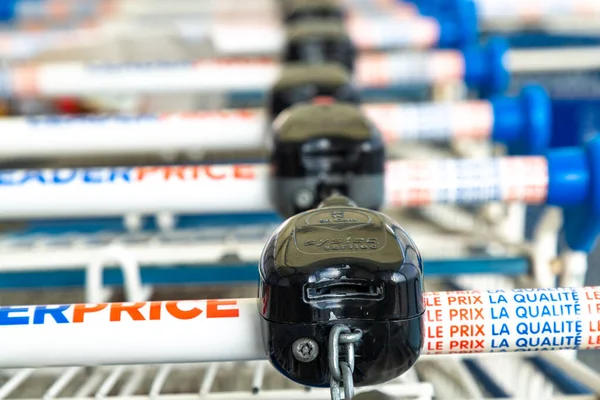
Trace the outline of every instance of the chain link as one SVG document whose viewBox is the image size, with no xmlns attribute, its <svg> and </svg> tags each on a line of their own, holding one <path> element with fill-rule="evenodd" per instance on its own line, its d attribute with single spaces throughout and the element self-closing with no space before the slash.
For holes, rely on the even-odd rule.
<svg viewBox="0 0 600 400">
<path fill-rule="evenodd" d="M 347 325 L 337 324 L 331 330 L 329 335 L 328 352 L 328 360 L 331 377 L 330 382 L 331 400 L 342 400 L 341 393 L 343 388 L 344 395 L 343 400 L 350 400 L 354 395 L 354 387 L 353 376 L 355 361 L 354 344 L 362 338 L 362 331 L 357 329 L 353 331 Z M 343 346 L 344 354 L 340 355 L 340 345 Z"/>
</svg>

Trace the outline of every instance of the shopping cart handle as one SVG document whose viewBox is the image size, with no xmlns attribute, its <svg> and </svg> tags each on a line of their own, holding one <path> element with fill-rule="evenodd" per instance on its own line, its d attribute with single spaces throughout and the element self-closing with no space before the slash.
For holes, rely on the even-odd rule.
<svg viewBox="0 0 600 400">
<path fill-rule="evenodd" d="M 14 21 L 17 13 L 16 11 L 18 4 L 22 0 L 4 0 L 0 2 L 0 22 L 10 22 Z M 39 2 L 39 0 L 35 0 L 33 1 Z"/>
<path fill-rule="evenodd" d="M 446 17 L 439 18 L 440 35 L 438 45 L 439 48 L 460 47 L 477 43 L 479 37 L 477 13 L 475 3 L 470 0 L 460 0 L 456 2 L 456 8 L 453 9 L 450 17 L 445 13 L 440 13 Z"/>
<path fill-rule="evenodd" d="M 558 149 L 550 151 L 548 155 L 550 177 L 554 178 L 555 186 L 549 187 L 548 204 L 563 203 L 565 239 L 570 248 L 574 250 L 588 252 L 592 250 L 600 231 L 600 136 L 596 136 L 586 145 L 584 151 L 573 148 Z M 580 190 L 585 188 L 587 194 L 581 205 L 571 204 L 568 198 L 575 193 L 568 193 L 572 190 Z M 570 200 L 574 200 L 578 196 L 574 196 Z"/>
<path fill-rule="evenodd" d="M 468 87 L 476 88 L 480 91 L 482 96 L 487 96 L 503 92 L 508 88 L 510 75 L 505 59 L 509 49 L 508 43 L 504 38 L 494 37 L 489 40 L 485 46 L 470 46 L 465 48 L 462 52 L 464 57 L 465 67 L 465 73 L 464 80 Z"/>
<path fill-rule="evenodd" d="M 493 121 L 492 141 L 507 144 L 510 155 L 517 155 L 543 154 L 550 146 L 552 130 L 552 120 L 550 98 L 544 89 L 537 85 L 531 85 L 523 88 L 519 96 L 512 97 L 502 96 L 495 96 L 489 100 L 493 110 Z"/>
</svg>

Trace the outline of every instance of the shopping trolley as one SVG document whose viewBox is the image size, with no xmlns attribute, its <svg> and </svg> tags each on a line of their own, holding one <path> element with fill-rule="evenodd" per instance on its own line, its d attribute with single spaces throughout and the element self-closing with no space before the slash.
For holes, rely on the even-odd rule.
<svg viewBox="0 0 600 400">
<path fill-rule="evenodd" d="M 438 380 L 438 385 L 443 385 L 443 390 L 438 386 L 435 391 L 438 396 L 442 393 L 450 394 L 452 392 L 462 395 L 466 392 L 466 396 L 477 397 L 483 397 L 479 386 L 474 381 L 473 376 L 475 376 L 482 382 L 487 382 L 485 390 L 488 393 L 494 390 L 499 394 L 503 389 L 505 393 L 514 393 L 511 387 L 505 388 L 497 383 L 502 381 L 497 376 L 491 377 L 482 368 L 478 368 L 478 364 L 482 361 L 477 360 L 476 362 L 470 362 L 450 364 L 453 371 L 448 371 L 448 367 L 440 374 L 439 366 L 436 364 L 433 366 L 426 367 L 421 368 L 421 373 Z M 7 182 L 15 183 L 17 184 L 22 181 L 25 185 L 32 181 L 34 185 L 38 183 L 47 182 L 59 183 L 63 180 L 65 184 L 70 184 L 69 179 L 71 173 L 73 175 L 73 179 L 81 177 L 82 181 L 90 184 L 99 179 L 99 177 L 108 176 L 109 180 L 112 174 L 114 174 L 114 169 L 110 169 L 92 170 L 83 170 L 79 169 L 74 173 L 72 172 L 76 170 L 63 170 L 57 173 L 58 170 L 41 172 L 32 170 L 22 171 L 13 171 L 5 175 Z M 227 175 L 224 176 L 223 173 L 232 172 L 234 178 L 243 178 L 244 174 L 242 172 L 251 170 L 254 171 L 261 171 L 261 167 L 255 167 L 253 166 L 249 168 L 245 166 L 222 167 L 220 170 L 218 167 L 195 167 L 191 166 L 169 167 L 159 167 L 153 166 L 149 168 L 143 169 L 144 174 L 154 174 L 155 177 L 160 177 L 159 181 L 162 181 L 162 177 L 166 177 L 168 175 L 171 177 L 178 177 L 181 173 L 185 177 L 189 176 L 190 173 L 192 177 L 209 180 L 215 177 L 217 181 L 221 180 L 225 181 L 229 181 Z M 142 367 L 133 369 L 133 374 L 126 377 L 124 376 L 129 372 L 126 366 L 115 369 L 111 369 L 108 376 L 99 389 L 98 395 L 101 397 L 109 394 L 111 390 L 116 390 L 120 392 L 121 396 L 125 396 L 129 395 L 135 390 L 138 385 L 136 381 L 139 383 L 147 369 L 146 370 Z M 50 397 L 59 395 L 63 389 L 72 390 L 70 392 L 77 391 L 77 395 L 81 395 L 83 396 L 92 389 L 94 385 L 94 381 L 98 382 L 98 381 L 103 379 L 103 375 L 106 370 L 100 369 L 95 370 L 90 377 L 90 378 L 82 387 L 76 388 L 66 388 L 70 384 L 75 384 L 74 380 L 78 379 L 84 371 L 79 368 L 70 368 L 66 370 L 55 371 L 50 371 L 51 374 L 59 373 L 59 379 L 52 384 L 49 390 L 46 394 Z M 549 367 L 545 359 L 536 358 L 532 365 L 535 365 L 537 369 L 535 372 L 531 372 L 531 366 L 525 363 L 519 364 L 513 360 L 512 364 L 508 360 L 506 365 L 508 365 L 514 369 L 516 373 L 520 373 L 524 376 L 538 379 L 543 382 L 540 387 L 536 387 L 533 391 L 537 389 L 536 396 L 546 390 L 551 391 L 552 389 L 545 380 L 538 375 L 541 373 L 536 371 L 541 370 L 540 365 L 545 365 L 547 371 L 552 371 L 551 364 Z M 412 373 L 410 373 L 407 377 L 402 379 L 405 382 L 413 382 L 414 386 L 410 386 L 405 383 L 403 383 L 401 387 L 389 386 L 389 390 L 400 390 L 395 394 L 400 394 L 409 395 L 413 394 L 423 398 L 430 398 L 434 388 L 430 385 L 424 384 L 418 381 L 419 377 Z M 193 369 L 194 367 L 188 369 L 175 366 L 164 366 L 158 368 L 158 372 L 151 388 L 147 388 L 152 396 L 158 395 L 170 372 L 172 371 L 183 376 L 187 373 L 190 374 L 198 373 L 198 369 Z M 273 397 L 293 395 L 294 391 L 276 392 L 271 392 L 268 390 L 261 390 L 262 382 L 262 374 L 266 372 L 265 364 L 255 364 L 250 367 L 255 369 L 252 381 L 252 385 L 255 393 L 254 396 L 275 396 Z M 35 372 L 30 369 L 26 370 L 20 370 L 10 377 L 8 382 L 4 387 L 4 393 L 7 393 L 16 388 L 20 383 L 27 387 L 27 379 L 30 378 L 37 379 L 46 372 L 40 371 Z M 583 156 L 581 150 L 578 150 L 573 153 L 569 153 L 569 151 L 562 153 L 558 152 L 554 154 L 553 160 L 551 160 L 552 156 L 547 159 L 538 159 L 541 164 L 546 163 L 554 166 L 561 165 L 560 161 L 570 157 L 574 160 L 581 160 Z M 195 388 L 196 391 L 201 391 L 205 393 L 211 390 L 211 385 L 219 369 L 225 369 L 228 367 L 219 366 L 215 364 L 211 364 L 206 371 L 205 378 L 202 384 L 202 388 Z M 590 385 L 587 378 L 592 379 L 593 375 L 579 364 L 568 359 L 564 362 L 560 361 L 559 364 L 563 365 L 568 365 L 576 372 L 580 379 L 584 380 L 587 385 Z M 107 254 L 107 259 L 113 258 L 118 258 L 124 264 L 133 264 L 131 258 L 129 258 L 127 252 L 120 252 L 119 249 L 114 249 L 112 254 Z M 584 393 L 590 390 L 582 389 L 575 384 L 567 379 L 564 387 L 561 387 L 561 391 L 565 392 L 570 390 L 570 393 Z M 452 385 L 447 381 L 445 382 L 440 376 L 450 377 L 449 381 L 458 374 L 464 381 L 463 385 L 461 387 L 454 389 L 457 392 L 453 392 Z M 559 199 L 566 202 L 563 204 L 575 203 L 579 201 L 583 202 L 583 198 L 588 194 L 584 188 L 586 184 L 575 184 L 578 190 L 579 195 L 581 195 L 580 200 L 575 200 L 573 203 L 572 199 Z M 129 356 L 131 354 L 121 353 L 122 359 L 113 359 L 106 362 L 111 363 L 119 363 L 121 362 L 132 363 L 140 362 L 136 359 Z M 98 266 L 99 262 L 96 262 L 92 268 L 94 272 L 90 272 L 90 279 L 97 285 L 101 281 Z M 586 170 L 586 168 L 578 168 L 580 165 L 575 165 L 576 174 L 585 178 L 587 177 L 594 176 L 594 173 Z M 134 301 L 142 301 L 147 298 L 148 292 L 140 291 L 137 295 L 129 297 L 129 300 Z M 431 304 L 427 305 L 432 308 L 434 320 L 436 312 L 437 314 L 436 305 L 437 299 L 444 296 L 435 294 L 430 297 L 433 299 Z M 163 215 L 160 219 L 163 223 L 164 228 L 168 230 L 169 226 L 172 226 L 173 220 L 167 215 Z M 211 308 L 211 317 L 217 315 L 221 318 L 215 318 L 221 322 L 227 322 L 225 314 L 233 315 L 227 311 L 222 314 L 212 314 L 214 310 L 219 310 L 219 306 L 214 309 Z M 308 392 L 302 390 L 296 393 L 301 396 L 311 395 L 318 396 L 322 393 L 326 396 L 327 392 L 310 391 Z M 234 394 L 225 392 L 221 394 L 222 397 L 229 398 L 237 398 L 234 396 L 249 396 L 250 392 Z M 591 300 L 594 296 L 595 291 L 592 289 L 587 291 L 582 291 L 579 295 L 590 295 L 586 298 L 593 304 Z M 48 314 L 59 319 L 55 321 L 65 321 L 56 310 L 51 310 Z M 591 324 L 587 327 L 590 329 L 590 337 L 586 337 L 588 346 L 592 346 L 593 338 L 594 336 L 591 332 L 593 324 Z M 536 188 L 535 193 L 538 194 L 544 191 L 537 191 L 539 182 L 541 187 L 543 184 L 543 179 L 540 179 L 537 183 L 537 177 L 533 177 L 536 182 L 532 185 Z M 244 330 L 232 325 L 226 328 L 228 332 L 243 332 Z M 204 311 L 204 314 L 199 314 L 208 317 L 208 301 L 205 306 L 201 306 L 196 309 Z M 70 363 L 77 364 L 94 364 L 94 362 L 84 362 L 71 360 L 62 365 L 65 365 Z M 180 361 L 178 360 L 170 360 L 162 359 L 160 360 L 143 360 L 146 362 L 167 362 Z M 105 300 L 101 296 L 94 299 L 89 299 L 90 302 L 95 303 L 101 303 Z M 436 335 L 436 332 L 445 330 L 444 326 L 440 328 L 436 327 L 431 329 L 432 335 Z M 32 365 L 14 364 L 6 364 L 3 366 L 10 367 L 30 366 Z M 408 196 L 418 203 L 424 201 L 424 197 L 418 196 L 416 198 Z M 211 348 L 214 350 L 221 346 L 215 345 L 215 342 L 205 341 L 207 345 L 212 344 Z M 249 306 L 255 313 L 256 307 L 255 301 L 249 301 Z M 128 283 L 135 274 L 130 273 L 125 275 L 125 279 Z M 126 378 L 125 385 L 118 388 L 120 378 Z M 472 293 L 468 295 L 464 298 L 471 298 L 474 302 L 477 295 Z M 498 328 L 498 332 L 495 333 L 501 332 L 504 328 L 501 326 L 494 325 L 491 330 Z M 438 347 L 439 340 L 436 344 L 431 343 L 431 352 Z M 157 306 L 147 305 L 143 305 L 138 308 L 147 307 L 157 310 Z M 178 341 L 179 349 L 184 349 L 184 341 Z M 53 356 L 55 365 L 60 365 L 60 359 Z M 123 340 L 123 343 L 142 343 L 135 340 L 131 341 Z M 133 169 L 133 173 L 139 173 L 143 167 Z M 124 172 L 120 175 L 121 177 L 128 176 L 123 168 L 119 173 Z M 211 307 L 217 304 L 223 304 L 218 301 L 211 301 Z M 164 307 L 169 307 L 169 309 L 174 310 L 177 306 L 171 305 L 169 306 L 165 304 Z M 113 306 L 106 306 L 107 311 L 110 315 Z M 499 306 L 494 312 L 498 311 L 498 315 L 503 315 Z M 539 168 L 540 176 L 543 175 L 544 168 Z M 235 307 L 234 303 L 229 305 L 224 305 L 226 309 L 229 307 Z M 498 363 L 499 358 L 494 358 L 492 363 Z M 260 195 L 259 199 L 264 198 L 265 190 Z M 35 311 L 31 311 L 33 320 L 35 320 Z M 57 324 L 60 327 L 66 328 L 66 324 Z M 467 286 L 468 280 L 463 281 L 463 286 Z M 47 308 L 40 307 L 41 309 L 47 311 L 53 307 Z M 454 347 L 461 347 L 461 343 L 457 344 L 454 344 Z M 252 347 L 245 348 L 245 351 L 251 351 Z M 130 306 L 127 304 L 123 304 L 121 310 L 125 307 Z M 410 169 L 410 167 L 405 163 L 403 167 Z M 52 212 L 47 214 L 50 216 L 57 215 Z M 211 360 L 214 361 L 223 360 L 223 358 L 220 358 Z M 217 330 L 212 330 L 212 327 L 206 327 L 215 332 L 220 332 Z M 549 183 L 553 183 L 551 179 L 557 175 L 552 175 Z M 448 331 L 452 331 L 453 327 L 447 327 Z M 502 342 L 500 341 L 494 344 L 499 346 Z M 245 356 L 241 358 L 254 358 L 251 356 Z M 66 320 L 68 323 L 70 317 L 66 316 Z M 550 372 L 546 372 L 545 376 L 549 376 Z M 557 340 L 564 339 L 561 335 Z M 556 173 L 556 167 L 551 170 Z M 119 199 L 126 199 L 126 197 L 119 197 Z M 62 339 L 67 339 L 67 337 L 63 335 Z M 233 349 L 237 346 L 233 345 L 230 349 Z M 124 336 L 119 336 L 123 339 L 127 339 Z M 41 186 L 45 186 L 43 184 L 38 186 L 38 190 Z M 57 353 L 60 353 L 59 348 L 54 348 L 58 350 Z M 553 379 L 553 381 L 558 381 L 561 379 Z M 515 341 L 515 346 L 518 346 L 517 341 Z M 15 357 L 20 359 L 20 354 Z M 102 308 L 102 304 L 96 307 Z M 472 377 L 467 371 L 471 371 Z M 564 172 L 564 173 L 568 175 L 569 171 Z M 121 315 L 128 312 L 126 311 L 121 313 Z M 194 361 L 202 361 L 202 359 L 198 360 L 191 360 Z M 80 306 L 80 308 L 84 308 L 87 306 Z M 59 335 L 62 333 L 54 331 Z M 161 331 L 164 333 L 170 333 L 166 331 Z M 25 212 L 32 212 L 31 209 Z M 100 326 L 95 326 L 94 329 L 96 329 Z M 444 165 L 448 168 L 448 163 Z M 23 179 L 26 175 L 28 179 Z M 24 204 L 24 209 L 28 207 Z M 129 219 L 135 221 L 136 218 Z M 224 343 L 221 341 L 216 341 L 219 343 Z M 99 346 L 97 350 L 102 350 Z M 221 189 L 226 187 L 224 184 Z M 131 334 L 135 333 L 132 329 Z M 29 192 L 30 195 L 35 192 Z M 151 257 L 156 257 L 156 255 L 152 255 Z M 139 288 L 142 284 L 136 286 Z M 205 303 L 196 303 L 199 305 Z M 456 312 L 460 313 L 460 311 L 454 310 Z M 417 366 L 417 372 L 420 367 Z M 434 162 L 429 165 L 433 166 Z M 589 146 L 593 146 L 592 142 Z M 556 160 L 560 160 L 557 164 Z M 62 175 L 62 173 L 66 173 L 66 175 Z M 562 183 L 559 179 L 558 183 Z M 556 185 L 552 186 L 556 189 Z M 189 185 L 190 190 L 193 189 Z M 121 192 L 118 196 L 122 196 Z M 440 199 L 444 199 L 443 195 Z M 213 247 L 209 245 L 205 247 Z M 90 308 L 94 308 L 93 304 Z M 132 319 L 139 318 L 137 316 Z M 523 339 L 527 340 L 527 338 L 519 338 Z M 453 346 L 450 342 L 449 346 Z M 443 344 L 441 350 L 443 352 Z M 518 368 L 514 366 L 518 364 Z M 566 388 L 570 385 L 570 389 Z M 438 169 L 443 170 L 443 167 Z M 17 194 L 20 189 L 17 189 Z M 25 192 L 22 193 L 25 197 Z M 110 354 L 103 352 L 101 351 L 101 353 Z M 465 167 L 468 171 L 470 169 Z M 150 250 L 152 250 L 151 245 L 150 246 Z M 118 305 L 114 307 L 117 309 Z M 22 323 L 24 320 L 20 319 Z M 144 386 L 142 383 L 140 387 Z M 427 362 L 425 359 L 423 362 Z M 41 312 L 43 315 L 44 311 Z M 563 171 L 558 171 L 562 173 Z M 103 175 L 105 173 L 108 175 Z M 456 266 L 460 264 L 455 264 Z M 555 359 L 555 364 L 557 363 Z"/>
</svg>

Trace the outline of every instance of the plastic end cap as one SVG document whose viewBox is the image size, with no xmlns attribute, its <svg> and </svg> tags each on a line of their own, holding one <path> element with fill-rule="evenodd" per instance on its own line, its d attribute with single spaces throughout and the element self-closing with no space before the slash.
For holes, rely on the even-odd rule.
<svg viewBox="0 0 600 400">
<path fill-rule="evenodd" d="M 485 56 L 487 59 L 488 69 L 488 81 L 484 83 L 483 90 L 487 95 L 501 93 L 505 92 L 508 88 L 510 79 L 510 73 L 506 64 L 506 58 L 509 48 L 509 44 L 506 39 L 498 37 L 492 37 L 487 43 L 484 48 Z"/>
<path fill-rule="evenodd" d="M 419 14 L 423 16 L 436 17 L 443 13 L 438 4 L 440 1 L 432 0 L 409 0 L 405 2 L 412 3 L 416 8 Z M 403 2 L 405 1 L 397 1 L 399 2 Z"/>
<path fill-rule="evenodd" d="M 596 135 L 593 139 L 588 142 L 586 146 L 585 151 L 587 158 L 590 177 L 589 190 L 586 203 L 582 206 L 573 206 L 564 209 L 564 229 L 566 242 L 570 249 L 576 251 L 591 252 L 596 244 L 596 240 L 600 232 L 600 135 Z"/>
<path fill-rule="evenodd" d="M 508 150 L 511 155 L 540 155 L 546 153 L 550 146 L 552 130 L 552 121 L 551 104 L 550 99 L 544 88 L 538 85 L 528 85 L 523 88 L 519 97 L 521 107 L 524 117 L 524 125 L 517 141 L 508 145 Z"/>
<path fill-rule="evenodd" d="M 2 0 L 0 3 L 0 22 L 11 22 L 15 20 L 16 16 L 16 11 L 17 5 L 21 0 Z"/>
<path fill-rule="evenodd" d="M 469 46 L 463 50 L 465 61 L 465 82 L 469 88 L 479 89 L 481 95 L 486 97 L 497 94 L 501 94 L 508 88 L 510 76 L 505 60 L 509 47 L 508 43 L 504 38 L 494 37 L 489 40 L 485 46 Z"/>
<path fill-rule="evenodd" d="M 456 0 L 456 8 L 452 10 L 450 18 L 446 16 L 439 19 L 440 27 L 440 35 L 439 48 L 458 48 L 470 45 L 476 44 L 479 38 L 478 21 L 475 3 L 471 0 Z"/>
</svg>

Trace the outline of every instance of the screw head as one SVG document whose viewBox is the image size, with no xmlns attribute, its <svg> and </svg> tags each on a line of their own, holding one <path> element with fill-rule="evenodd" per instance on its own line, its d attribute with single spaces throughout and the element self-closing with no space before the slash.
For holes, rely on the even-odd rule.
<svg viewBox="0 0 600 400">
<path fill-rule="evenodd" d="M 318 345 L 314 340 L 307 338 L 302 338 L 295 341 L 292 345 L 292 352 L 294 356 L 298 361 L 307 363 L 312 361 L 316 359 L 319 353 L 319 349 Z"/>
<path fill-rule="evenodd" d="M 309 189 L 305 188 L 302 188 L 295 193 L 295 197 L 294 200 L 296 204 L 297 207 L 304 209 L 304 208 L 308 208 L 313 204 L 314 200 L 314 196 L 313 192 Z"/>
</svg>

